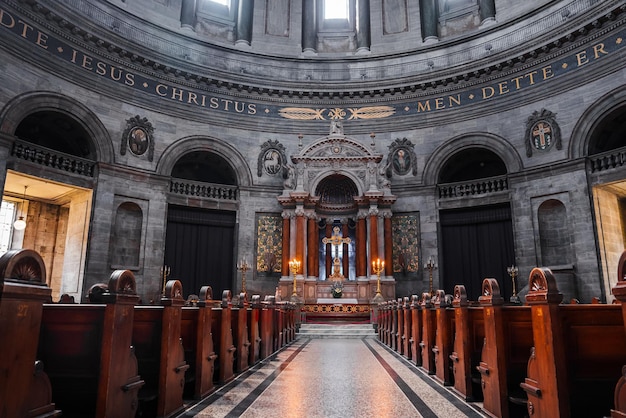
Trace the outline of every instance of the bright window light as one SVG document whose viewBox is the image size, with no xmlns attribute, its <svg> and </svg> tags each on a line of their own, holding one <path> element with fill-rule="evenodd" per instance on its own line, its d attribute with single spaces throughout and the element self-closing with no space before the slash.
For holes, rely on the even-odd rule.
<svg viewBox="0 0 626 418">
<path fill-rule="evenodd" d="M 348 19 L 348 0 L 324 0 L 324 19 Z"/>
<path fill-rule="evenodd" d="M 220 4 L 225 6 L 230 7 L 230 0 L 208 0 L 211 1 L 214 3 Z"/>
</svg>

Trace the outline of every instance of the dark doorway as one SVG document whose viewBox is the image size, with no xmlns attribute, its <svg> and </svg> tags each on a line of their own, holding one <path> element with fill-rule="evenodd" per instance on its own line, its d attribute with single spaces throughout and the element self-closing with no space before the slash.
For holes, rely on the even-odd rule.
<svg viewBox="0 0 626 418">
<path fill-rule="evenodd" d="M 444 289 L 447 294 L 452 294 L 455 284 L 464 284 L 469 299 L 476 301 L 481 294 L 482 282 L 484 278 L 493 278 L 498 281 L 503 296 L 507 301 L 512 293 L 512 282 L 507 272 L 507 267 L 514 264 L 514 243 L 510 208 L 508 204 L 441 211 L 440 215 L 442 246 L 442 262 L 440 274 Z"/>
<path fill-rule="evenodd" d="M 165 258 L 165 264 L 171 268 L 170 279 L 177 279 L 181 281 L 185 297 L 191 294 L 198 295 L 201 287 L 207 285 L 211 285 L 215 299 L 221 299 L 223 290 L 233 290 L 234 252 L 234 243 L 236 216 L 236 212 L 213 210 L 209 210 L 170 205 L 168 209 L 168 221 L 166 235 Z"/>
</svg>

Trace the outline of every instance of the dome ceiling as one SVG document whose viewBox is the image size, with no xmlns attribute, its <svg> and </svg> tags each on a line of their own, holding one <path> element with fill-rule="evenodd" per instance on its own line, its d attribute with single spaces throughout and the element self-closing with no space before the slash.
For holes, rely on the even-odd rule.
<svg viewBox="0 0 626 418">
<path fill-rule="evenodd" d="M 420 31 L 418 25 L 391 39 L 374 39 L 368 54 L 348 53 L 303 54 L 297 36 L 287 40 L 253 34 L 251 46 L 243 47 L 208 34 L 181 28 L 179 2 L 167 0 L 110 0 L 106 2 L 90 0 L 67 0 L 61 3 L 54 1 L 43 1 L 36 6 L 49 18 L 89 42 L 117 53 L 125 60 L 193 81 L 204 82 L 231 89 L 258 90 L 267 94 L 277 93 L 290 97 L 323 97 L 329 95 L 344 97 L 393 94 L 444 86 L 463 82 L 522 64 L 583 34 L 581 25 L 598 24 L 598 16 L 609 16 L 617 6 L 612 0 L 598 3 L 586 0 L 560 1 L 533 1 L 513 8 L 517 14 L 506 11 L 508 1 L 496 1 L 498 22 L 429 43 L 412 33 Z M 294 9 L 291 14 L 303 12 L 292 5 L 299 2 L 287 1 Z M 256 9 L 262 9 L 263 2 L 251 3 Z M 158 12 L 146 13 L 147 8 L 154 9 Z M 299 22 L 299 18 L 291 18 L 290 23 Z M 409 8 L 408 12 L 420 12 Z M 593 16 L 585 15 L 593 10 Z"/>
</svg>

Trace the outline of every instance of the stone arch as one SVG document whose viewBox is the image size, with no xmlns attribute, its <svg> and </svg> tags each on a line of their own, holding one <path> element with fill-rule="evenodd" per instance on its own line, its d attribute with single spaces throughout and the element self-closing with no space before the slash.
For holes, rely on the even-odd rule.
<svg viewBox="0 0 626 418">
<path fill-rule="evenodd" d="M 0 113 L 0 132 L 13 136 L 19 124 L 24 118 L 33 113 L 41 111 L 55 111 L 70 117 L 80 124 L 89 135 L 96 154 L 96 162 L 112 163 L 114 159 L 114 150 L 109 132 L 95 114 L 85 106 L 72 98 L 54 92 L 42 91 L 24 93 L 15 97 L 7 103 Z"/>
<path fill-rule="evenodd" d="M 569 159 L 576 159 L 586 157 L 589 149 L 589 142 L 594 132 L 599 126 L 610 112 L 620 107 L 626 106 L 626 86 L 620 86 L 620 87 L 606 94 L 595 102 L 583 113 L 577 122 L 572 132 L 569 150 Z"/>
<path fill-rule="evenodd" d="M 157 173 L 166 176 L 170 176 L 173 168 L 176 163 L 182 156 L 191 152 L 200 151 L 214 153 L 220 156 L 230 163 L 237 178 L 237 186 L 252 186 L 252 172 L 245 159 L 238 150 L 231 145 L 213 138 L 200 136 L 193 136 L 180 139 L 166 149 L 157 164 Z"/>
<path fill-rule="evenodd" d="M 316 191 L 319 185 L 323 180 L 332 175 L 340 175 L 345 177 L 349 179 L 356 187 L 358 192 L 357 196 L 362 196 L 365 191 L 363 187 L 362 180 L 360 180 L 351 172 L 343 170 L 330 170 L 319 173 L 317 177 L 313 178 L 310 182 L 310 192 L 312 196 L 315 196 Z"/>
<path fill-rule="evenodd" d="M 516 149 L 505 139 L 494 134 L 479 132 L 460 135 L 451 139 L 434 151 L 426 163 L 423 176 L 423 182 L 427 185 L 435 185 L 439 176 L 440 171 L 450 156 L 460 151 L 472 148 L 482 148 L 487 149 L 500 157 L 506 166 L 508 173 L 518 172 L 522 167 L 522 161 Z"/>
</svg>

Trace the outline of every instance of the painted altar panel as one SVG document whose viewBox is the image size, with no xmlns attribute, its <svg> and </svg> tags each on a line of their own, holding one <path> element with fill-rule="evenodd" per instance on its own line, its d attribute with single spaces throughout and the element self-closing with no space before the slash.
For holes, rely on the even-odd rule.
<svg viewBox="0 0 626 418">
<path fill-rule="evenodd" d="M 256 215 L 256 272 L 268 275 L 281 273 L 282 247 L 282 218 L 280 214 L 260 214 Z"/>
<path fill-rule="evenodd" d="M 420 244 L 419 239 L 420 235 L 419 216 L 418 212 L 408 214 L 394 214 L 392 221 L 392 227 L 393 247 L 392 251 L 394 276 L 406 276 L 410 274 L 416 274 L 419 269 Z"/>
</svg>

